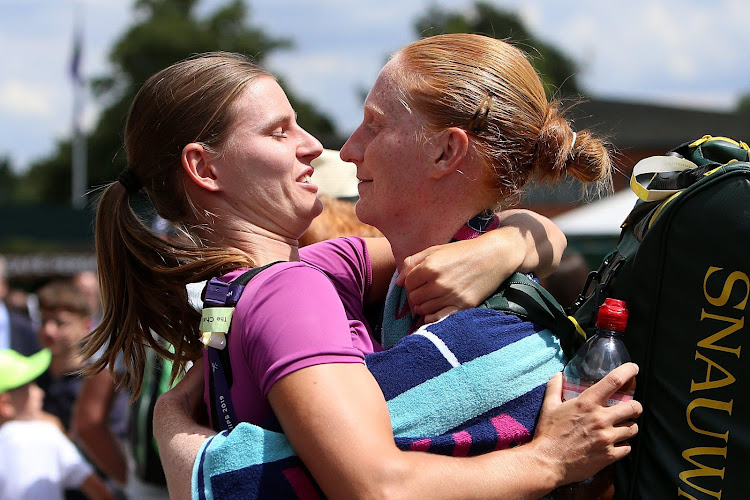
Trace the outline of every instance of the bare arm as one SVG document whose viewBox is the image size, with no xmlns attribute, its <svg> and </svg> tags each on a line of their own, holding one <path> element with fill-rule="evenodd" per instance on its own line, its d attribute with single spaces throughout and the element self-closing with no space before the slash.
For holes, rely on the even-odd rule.
<svg viewBox="0 0 750 500">
<path fill-rule="evenodd" d="M 154 436 L 157 441 L 161 460 L 167 481 L 168 490 L 171 500 L 191 499 L 192 468 L 199 451 L 204 442 L 215 433 L 210 429 L 196 423 L 194 415 L 198 414 L 198 406 L 202 404 L 203 384 L 203 360 L 199 359 L 174 388 L 160 396 L 154 408 Z"/>
<path fill-rule="evenodd" d="M 364 299 L 365 304 L 381 303 L 384 301 L 390 281 L 396 269 L 395 262 L 390 244 L 386 238 L 382 237 L 365 238 L 366 243 L 371 265 L 373 282 L 367 294 Z"/>
<path fill-rule="evenodd" d="M 104 370 L 93 376 L 85 379 L 80 393 L 77 399 L 73 410 L 72 425 L 76 440 L 84 449 L 88 458 L 94 462 L 98 468 L 109 477 L 121 484 L 126 484 L 128 474 L 125 454 L 119 441 L 112 432 L 109 426 L 109 417 L 116 390 L 115 384 L 109 371 Z"/>
<path fill-rule="evenodd" d="M 556 269 L 567 244 L 564 234 L 549 219 L 528 210 L 507 210 L 499 214 L 502 226 L 477 238 L 431 247 L 408 258 L 398 283 L 406 287 L 413 312 L 425 316 L 425 321 L 429 323 L 458 310 L 474 307 L 480 303 L 514 272 L 533 272 L 544 277 Z"/>
<path fill-rule="evenodd" d="M 395 447 L 388 414 L 380 390 L 362 365 L 324 365 L 301 370 L 281 379 L 271 390 L 270 398 L 290 440 L 328 496 L 332 498 L 356 498 L 370 495 L 377 498 L 423 498 L 428 491 L 431 498 L 463 498 L 538 498 L 560 485 L 586 478 L 610 463 L 627 455 L 631 449 L 623 442 L 637 433 L 635 424 L 614 425 L 637 417 L 642 409 L 636 401 L 608 408 L 602 406 L 608 395 L 637 373 L 635 365 L 627 363 L 574 400 L 561 403 L 561 378 L 557 374 L 549 383 L 534 439 L 526 445 L 471 458 L 453 458 L 417 452 L 402 452 Z M 192 416 L 199 402 L 202 388 L 202 369 L 198 365 L 173 389 L 160 397 L 155 409 L 155 432 L 172 499 L 189 499 L 193 464 L 202 445 L 214 432 L 195 423 Z"/>
<path fill-rule="evenodd" d="M 559 265 L 564 251 L 567 246 L 567 240 L 563 232 L 549 219 L 535 212 L 523 209 L 504 210 L 498 214 L 501 224 L 508 229 L 514 229 L 522 241 L 518 243 L 524 257 L 516 270 L 522 272 L 533 272 L 541 277 L 551 274 Z"/>
<path fill-rule="evenodd" d="M 539 427 L 534 439 L 527 445 L 468 458 L 456 458 L 417 452 L 402 452 L 395 446 L 388 412 L 380 389 L 364 365 L 328 364 L 302 369 L 279 380 L 270 390 L 269 399 L 290 442 L 329 498 L 496 498 L 529 499 L 538 498 L 560 485 L 585 478 L 630 452 L 628 446 L 615 444 L 632 437 L 638 429 L 633 425 L 614 426 L 619 422 L 636 417 L 640 412 L 640 405 L 635 403 L 608 408 L 602 406 L 607 396 L 638 371 L 632 363 L 620 368 L 576 400 L 560 403 L 561 384 L 559 374 L 550 382 Z"/>
</svg>

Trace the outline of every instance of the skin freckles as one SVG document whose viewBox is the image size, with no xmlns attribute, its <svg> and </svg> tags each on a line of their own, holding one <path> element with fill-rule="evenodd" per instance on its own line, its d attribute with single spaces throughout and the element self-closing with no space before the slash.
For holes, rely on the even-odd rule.
<svg viewBox="0 0 750 500">
<path fill-rule="evenodd" d="M 429 198 L 431 190 L 428 183 L 429 171 L 420 167 L 429 161 L 425 149 L 418 144 L 418 132 L 422 128 L 417 116 L 410 112 L 393 89 L 394 84 L 386 65 L 366 99 L 363 121 L 341 150 L 341 159 L 357 164 L 357 176 L 361 181 L 359 188 L 360 199 L 357 204 L 357 215 L 363 222 L 379 227 L 385 234 L 391 227 L 398 228 L 406 218 L 410 218 L 424 209 L 425 203 Z"/>
</svg>

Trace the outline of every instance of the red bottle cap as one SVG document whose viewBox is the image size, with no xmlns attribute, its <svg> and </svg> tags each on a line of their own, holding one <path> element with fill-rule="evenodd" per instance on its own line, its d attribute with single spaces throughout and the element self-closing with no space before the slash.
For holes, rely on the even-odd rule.
<svg viewBox="0 0 750 500">
<path fill-rule="evenodd" d="M 600 306 L 598 313 L 596 327 L 614 330 L 620 332 L 624 332 L 627 323 L 628 315 L 628 311 L 625 302 L 621 300 L 611 298 L 607 298 L 604 303 Z"/>
</svg>

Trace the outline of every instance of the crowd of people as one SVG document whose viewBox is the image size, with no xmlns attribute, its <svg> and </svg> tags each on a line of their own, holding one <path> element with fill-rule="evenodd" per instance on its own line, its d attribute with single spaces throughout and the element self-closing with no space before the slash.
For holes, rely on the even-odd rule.
<svg viewBox="0 0 750 500">
<path fill-rule="evenodd" d="M 108 372 L 86 380 L 80 372 L 87 362 L 79 345 L 101 316 L 96 271 L 86 270 L 73 276 L 52 278 L 32 292 L 10 287 L 3 272 L 1 287 L 5 294 L 0 301 L 0 316 L 8 320 L 0 322 L 0 346 L 3 356 L 0 366 L 4 385 L 2 397 L 6 403 L 3 420 L 17 423 L 0 427 L 0 441 L 4 450 L 14 450 L 3 454 L 0 476 L 0 492 L 4 498 L 124 498 L 127 469 L 125 445 L 129 415 L 129 392 L 117 388 Z M 23 496 L 24 487 L 33 493 Z"/>
</svg>

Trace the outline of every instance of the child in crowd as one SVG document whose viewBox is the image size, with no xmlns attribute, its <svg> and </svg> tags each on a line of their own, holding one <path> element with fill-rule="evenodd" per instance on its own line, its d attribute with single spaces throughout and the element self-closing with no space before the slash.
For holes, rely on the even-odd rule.
<svg viewBox="0 0 750 500">
<path fill-rule="evenodd" d="M 80 290 L 73 280 L 51 280 L 37 291 L 42 322 L 38 335 L 40 344 L 52 352 L 50 367 L 39 382 L 45 393 L 43 409 L 61 420 L 66 432 L 74 439 L 86 458 L 108 479 L 114 480 L 117 484 L 111 484 L 112 489 L 121 487 L 127 481 L 127 465 L 122 443 L 127 434 L 129 413 L 128 406 L 129 394 L 125 391 L 117 391 L 114 380 L 108 370 L 86 380 L 79 372 L 87 362 L 80 349 L 81 340 L 92 328 L 92 305 L 88 295 Z M 66 493 L 66 500 L 78 500 L 84 496 L 76 490 Z"/>
<path fill-rule="evenodd" d="M 50 366 L 51 352 L 45 349 L 29 357 L 24 357 L 15 351 L 9 349 L 0 351 L 0 451 L 0 500 L 51 500 L 62 499 L 64 488 L 79 488 L 92 500 L 113 498 L 111 492 L 61 430 L 42 414 L 42 404 L 44 393 L 34 381 Z"/>
</svg>

